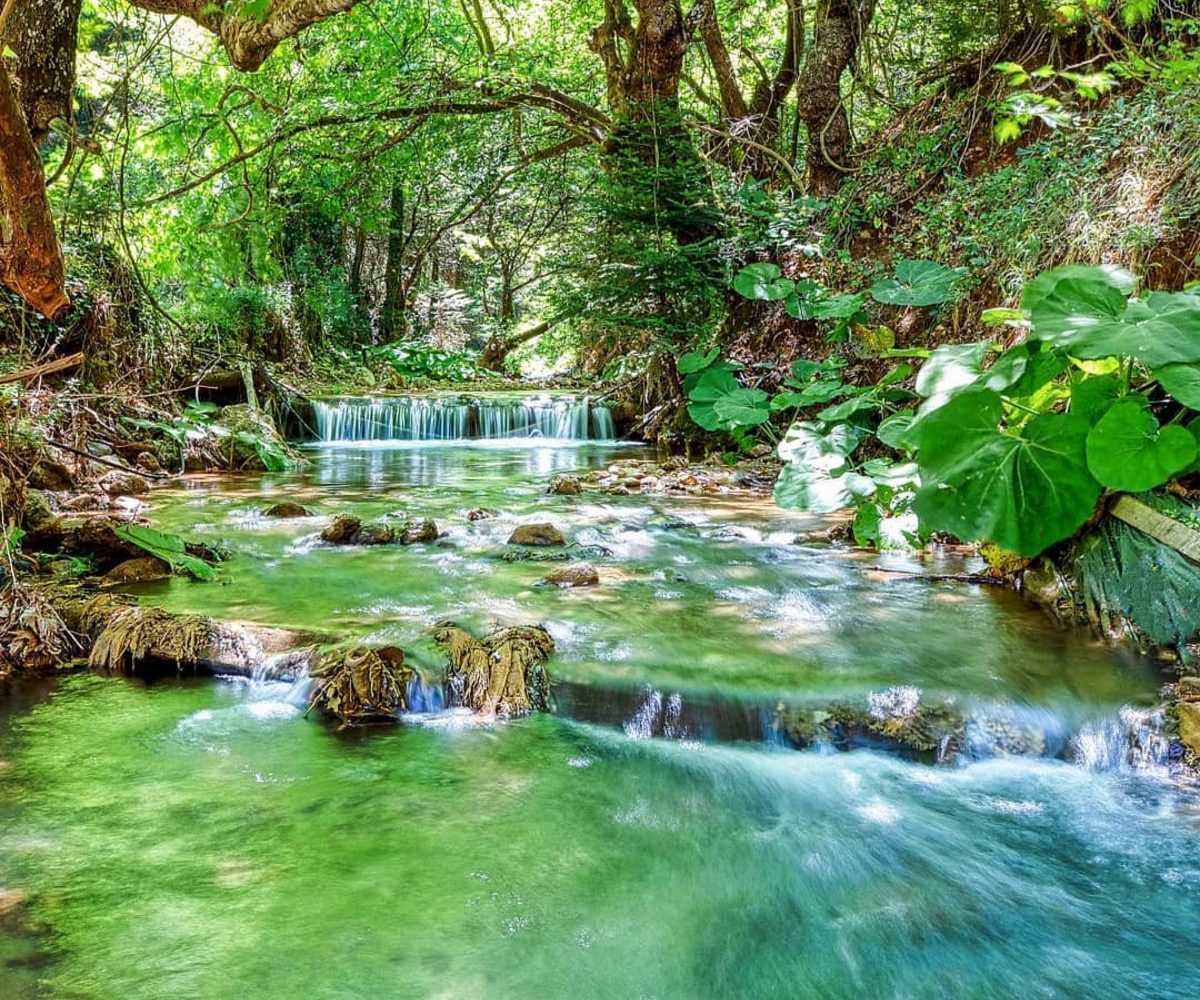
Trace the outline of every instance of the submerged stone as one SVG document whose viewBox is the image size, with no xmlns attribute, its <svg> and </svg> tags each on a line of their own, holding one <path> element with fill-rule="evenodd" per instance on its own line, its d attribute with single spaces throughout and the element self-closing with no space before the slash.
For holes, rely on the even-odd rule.
<svg viewBox="0 0 1200 1000">
<path fill-rule="evenodd" d="M 579 495 L 583 489 L 582 482 L 575 476 L 567 474 L 559 474 L 552 479 L 547 492 L 552 495 Z"/>
<path fill-rule="evenodd" d="M 116 586 L 163 580 L 171 575 L 171 567 L 163 560 L 150 556 L 145 556 L 124 561 L 111 569 L 103 576 L 104 586 Z"/>
<path fill-rule="evenodd" d="M 589 587 L 598 585 L 600 581 L 598 572 L 592 564 L 585 562 L 575 563 L 552 570 L 545 578 L 545 583 L 565 588 Z"/>
<path fill-rule="evenodd" d="M 312 516 L 313 512 L 303 505 L 293 501 L 282 501 L 264 510 L 264 516 L 273 518 L 286 519 L 299 518 Z"/>
<path fill-rule="evenodd" d="M 560 530 L 548 523 L 517 525 L 508 540 L 508 544 L 513 545 L 538 546 L 561 546 L 565 544 L 565 539 Z"/>
</svg>

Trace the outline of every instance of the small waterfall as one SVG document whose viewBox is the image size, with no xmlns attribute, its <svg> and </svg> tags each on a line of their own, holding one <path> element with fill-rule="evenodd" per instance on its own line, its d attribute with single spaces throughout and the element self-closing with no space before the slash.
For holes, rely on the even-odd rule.
<svg viewBox="0 0 1200 1000">
<path fill-rule="evenodd" d="M 610 409 L 580 397 L 542 395 L 513 398 L 487 397 L 416 397 L 349 398 L 312 401 L 318 440 L 325 442 L 370 441 L 458 441 L 470 439 L 497 440 L 520 438 L 540 438 L 564 441 L 610 441 L 616 437 Z"/>
<path fill-rule="evenodd" d="M 1071 754 L 1076 763 L 1089 770 L 1105 771 L 1162 772 L 1168 769 L 1171 762 L 1171 740 L 1163 731 L 1164 720 L 1161 710 L 1124 706 L 1117 715 L 1082 728 L 1071 741 Z"/>
</svg>

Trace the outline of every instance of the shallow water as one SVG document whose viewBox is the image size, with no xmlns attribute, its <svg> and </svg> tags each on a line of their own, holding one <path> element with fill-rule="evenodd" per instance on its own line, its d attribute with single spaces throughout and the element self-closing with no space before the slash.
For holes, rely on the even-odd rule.
<svg viewBox="0 0 1200 1000">
<path fill-rule="evenodd" d="M 1056 629 L 1012 596 L 993 589 L 907 580 L 902 574 L 949 567 L 790 545 L 798 521 L 764 506 L 720 501 L 544 496 L 554 470 L 608 464 L 614 449 L 460 447 L 319 450 L 308 473 L 206 481 L 154 500 L 153 523 L 230 546 L 224 584 L 172 583 L 145 588 L 143 598 L 184 610 L 396 640 L 421 652 L 430 621 L 547 621 L 560 644 L 552 665 L 564 714 L 483 727 L 451 712 L 347 737 L 302 716 L 300 692 L 287 683 L 200 680 L 147 684 L 82 675 L 0 697 L 0 884 L 30 892 L 26 929 L 0 949 L 0 996 L 116 998 L 379 997 L 1185 997 L 1196 991 L 1200 800 L 1149 770 L 1121 766 L 1122 705 L 1148 702 L 1159 679 L 1148 667 Z M 985 717 L 1021 716 L 1063 737 L 1042 756 L 994 757 L 935 767 L 876 752 L 792 752 L 765 742 L 727 743 L 704 705 L 858 702 L 902 684 Z M 322 521 L 267 522 L 259 512 L 282 497 L 378 517 L 399 507 L 444 520 L 450 535 L 434 545 L 382 550 L 314 547 Z M 515 522 L 546 519 L 575 541 L 610 548 L 595 593 L 537 587 L 546 566 L 494 559 Z M 668 739 L 646 739 L 645 705 L 675 699 L 685 721 Z M 495 520 L 467 523 L 462 512 L 481 505 L 504 512 Z"/>
</svg>

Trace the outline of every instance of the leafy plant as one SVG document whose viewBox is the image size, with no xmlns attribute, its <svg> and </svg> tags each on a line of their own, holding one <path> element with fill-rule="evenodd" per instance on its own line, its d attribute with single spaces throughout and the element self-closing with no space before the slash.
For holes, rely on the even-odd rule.
<svg viewBox="0 0 1200 1000">
<path fill-rule="evenodd" d="M 215 578 L 215 570 L 209 563 L 188 553 L 185 541 L 176 535 L 165 533 L 143 525 L 131 524 L 120 526 L 114 530 L 118 538 L 141 549 L 170 565 L 173 570 L 184 570 L 196 579 L 207 581 Z"/>
</svg>

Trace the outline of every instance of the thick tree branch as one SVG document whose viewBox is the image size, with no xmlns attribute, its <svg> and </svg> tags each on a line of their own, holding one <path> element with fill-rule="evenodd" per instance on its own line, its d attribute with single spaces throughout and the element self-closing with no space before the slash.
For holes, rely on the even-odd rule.
<svg viewBox="0 0 1200 1000">
<path fill-rule="evenodd" d="M 42 164 L 12 88 L 5 61 L 0 57 L 0 281 L 49 319 L 57 319 L 71 305 L 65 289 L 63 259 L 55 231 L 47 195 Z"/>
<path fill-rule="evenodd" d="M 244 0 L 128 0 L 132 5 L 159 14 L 184 16 L 216 34 L 220 39 L 233 65 L 244 72 L 257 70 L 280 42 L 294 36 L 311 25 L 350 10 L 360 0 L 271 0 L 262 18 L 239 12 L 245 9 Z"/>
</svg>

